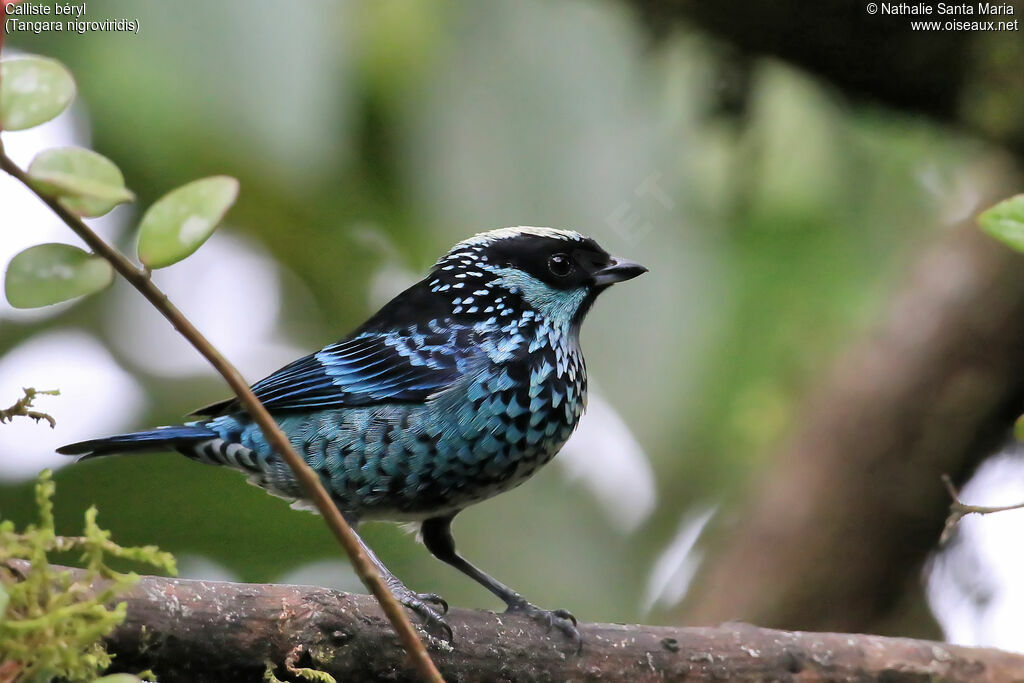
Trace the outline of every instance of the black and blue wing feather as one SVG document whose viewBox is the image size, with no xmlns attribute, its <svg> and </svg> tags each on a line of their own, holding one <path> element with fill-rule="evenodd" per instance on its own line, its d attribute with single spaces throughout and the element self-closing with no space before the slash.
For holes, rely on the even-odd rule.
<svg viewBox="0 0 1024 683">
<path fill-rule="evenodd" d="M 402 337 L 391 334 L 366 333 L 360 336 L 333 344 L 320 351 L 293 362 L 252 386 L 253 391 L 266 408 L 273 412 L 365 406 L 385 402 L 418 402 L 449 386 L 460 376 L 466 360 L 477 352 L 472 348 L 456 349 L 443 345 L 448 339 L 430 339 L 434 344 L 413 349 L 403 346 Z M 217 415 L 240 410 L 236 399 L 211 405 L 198 411 L 195 415 Z"/>
<path fill-rule="evenodd" d="M 377 333 L 365 333 L 357 337 L 339 342 L 289 364 L 252 386 L 253 391 L 267 409 L 274 413 L 366 406 L 386 402 L 421 402 L 434 393 L 446 388 L 459 378 L 467 359 L 478 353 L 473 349 L 455 349 L 444 346 L 445 338 L 420 335 L 432 342 L 429 346 L 410 348 L 402 344 L 402 337 Z M 218 437 L 217 433 L 207 427 L 186 425 L 120 435 L 68 445 L 60 449 L 60 453 L 90 457 L 119 452 L 135 452 L 173 448 Z M 195 412 L 201 416 L 215 416 L 242 411 L 238 401 L 233 399 L 214 404 Z"/>
</svg>

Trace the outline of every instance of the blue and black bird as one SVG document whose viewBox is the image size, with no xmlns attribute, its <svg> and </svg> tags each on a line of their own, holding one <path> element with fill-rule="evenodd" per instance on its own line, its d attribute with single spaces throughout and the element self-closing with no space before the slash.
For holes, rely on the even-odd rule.
<svg viewBox="0 0 1024 683">
<path fill-rule="evenodd" d="M 453 518 L 466 507 L 518 486 L 555 455 L 573 432 L 586 405 L 587 377 L 579 340 L 581 322 L 597 296 L 611 285 L 647 272 L 643 266 L 611 256 L 593 240 L 573 231 L 519 226 L 485 232 L 456 244 L 422 280 L 394 298 L 349 337 L 290 364 L 251 387 L 300 454 L 317 473 L 342 514 L 354 526 L 365 519 L 421 522 L 422 540 L 433 555 L 476 580 L 506 603 L 510 611 L 525 611 L 578 638 L 573 616 L 565 610 L 543 611 L 457 554 L 450 528 Z M 236 400 L 226 400 L 197 411 L 193 422 L 66 445 L 58 452 L 90 458 L 110 454 L 174 450 L 196 461 L 235 468 L 272 494 L 303 504 L 303 491 L 290 470 Z M 450 631 L 442 616 L 448 605 L 437 595 L 411 592 L 363 545 L 397 598 L 430 625 Z"/>
</svg>

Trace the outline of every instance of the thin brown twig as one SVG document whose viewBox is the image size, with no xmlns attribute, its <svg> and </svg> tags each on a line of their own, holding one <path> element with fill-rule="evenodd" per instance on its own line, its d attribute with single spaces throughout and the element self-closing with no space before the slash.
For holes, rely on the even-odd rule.
<svg viewBox="0 0 1024 683">
<path fill-rule="evenodd" d="M 0 168 L 21 182 L 60 217 L 66 225 L 86 243 L 92 251 L 106 260 L 169 321 L 172 325 L 217 371 L 234 391 L 244 409 L 257 424 L 270 445 L 289 466 L 302 486 L 349 557 L 358 576 L 377 599 L 417 669 L 426 681 L 444 682 L 402 607 L 394 597 L 360 546 L 355 532 L 347 523 L 322 485 L 317 474 L 296 454 L 287 438 L 235 367 L 215 349 L 212 345 L 155 284 L 147 271 L 137 268 L 127 258 L 97 235 L 77 216 L 64 207 L 59 201 L 40 192 L 29 181 L 28 175 L 6 155 L 0 140 Z"/>
<path fill-rule="evenodd" d="M 951 535 L 955 527 L 961 519 L 970 514 L 976 514 L 983 515 L 1019 509 L 1024 509 L 1024 502 L 1016 504 L 1003 506 L 977 506 L 965 504 L 960 500 L 959 494 L 948 474 L 942 474 L 942 480 L 953 501 L 950 505 L 950 513 L 946 521 L 944 529 L 940 538 L 940 544 L 944 544 Z"/>
</svg>

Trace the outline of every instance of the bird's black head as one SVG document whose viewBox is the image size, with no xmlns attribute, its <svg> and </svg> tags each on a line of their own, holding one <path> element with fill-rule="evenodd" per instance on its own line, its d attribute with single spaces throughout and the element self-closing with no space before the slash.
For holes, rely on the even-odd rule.
<svg viewBox="0 0 1024 683">
<path fill-rule="evenodd" d="M 368 323 L 368 328 L 399 317 L 424 321 L 449 317 L 470 322 L 494 320 L 502 324 L 530 310 L 558 324 L 577 326 L 598 294 L 613 284 L 634 278 L 648 270 L 641 265 L 611 256 L 592 239 L 573 231 L 534 227 L 516 227 L 483 232 L 457 244 L 437 262 L 424 280 L 397 297 Z"/>
<path fill-rule="evenodd" d="M 496 269 L 515 269 L 556 290 L 570 291 L 585 288 L 601 290 L 614 283 L 630 279 L 646 272 L 646 268 L 635 263 L 612 257 L 592 239 L 575 232 L 548 228 L 522 228 L 509 228 L 482 233 L 457 245 L 437 265 L 453 260 L 458 262 L 467 249 L 472 250 Z"/>
<path fill-rule="evenodd" d="M 580 318 L 597 295 L 612 284 L 636 277 L 647 270 L 638 264 L 612 257 L 592 239 L 573 231 L 531 227 L 516 227 L 485 232 L 456 244 L 435 266 L 429 278 L 432 290 L 443 292 L 462 290 L 464 294 L 455 296 L 457 312 L 487 312 L 485 302 L 494 301 L 496 310 L 510 300 L 519 300 L 522 305 L 557 321 Z"/>
</svg>

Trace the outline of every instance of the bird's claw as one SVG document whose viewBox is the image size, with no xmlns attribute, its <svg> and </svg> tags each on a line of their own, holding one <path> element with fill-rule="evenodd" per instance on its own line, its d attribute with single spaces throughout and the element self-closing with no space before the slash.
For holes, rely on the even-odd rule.
<svg viewBox="0 0 1024 683">
<path fill-rule="evenodd" d="M 446 600 L 436 593 L 420 593 L 415 596 L 421 601 L 437 606 L 438 609 L 441 615 L 445 615 L 449 610 L 449 606 Z"/>
<path fill-rule="evenodd" d="M 578 625 L 578 620 L 572 613 L 564 609 L 558 609 L 548 612 L 552 625 L 555 625 L 555 619 L 571 622 L 571 626 L 575 630 Z"/>
<path fill-rule="evenodd" d="M 440 631 L 442 640 L 448 643 L 453 643 L 453 631 L 443 616 L 448 610 L 448 603 L 440 596 L 433 593 L 416 593 L 403 586 L 400 588 L 392 586 L 392 592 L 399 601 L 418 616 L 427 630 L 433 633 Z M 431 604 L 437 605 L 439 609 L 435 609 Z"/>
<path fill-rule="evenodd" d="M 583 640 L 578 628 L 578 621 L 572 613 L 564 609 L 546 610 L 524 601 L 525 602 L 509 604 L 506 613 L 521 613 L 545 624 L 548 631 L 555 627 L 576 644 L 576 652 L 578 653 L 582 650 Z"/>
</svg>

